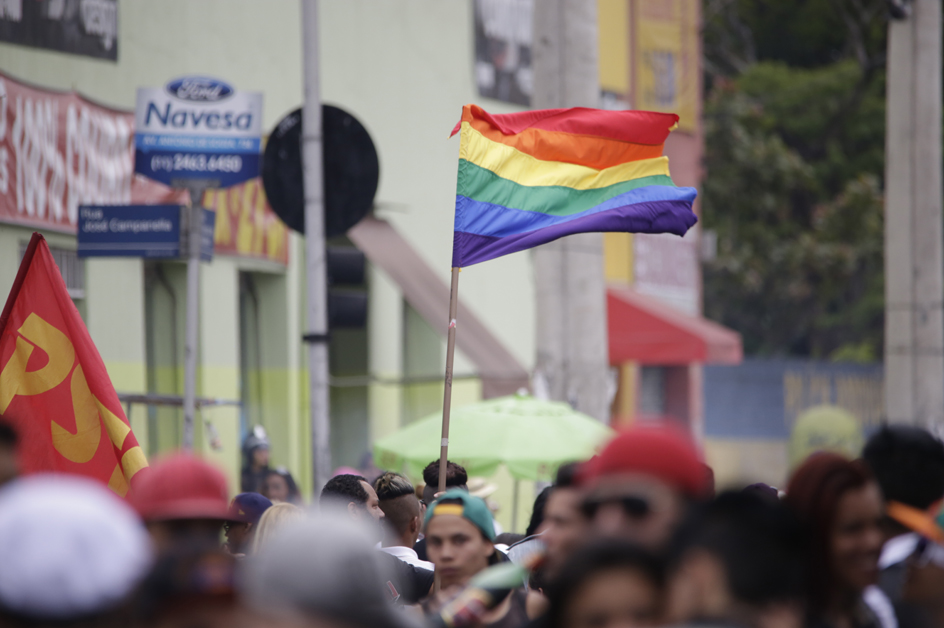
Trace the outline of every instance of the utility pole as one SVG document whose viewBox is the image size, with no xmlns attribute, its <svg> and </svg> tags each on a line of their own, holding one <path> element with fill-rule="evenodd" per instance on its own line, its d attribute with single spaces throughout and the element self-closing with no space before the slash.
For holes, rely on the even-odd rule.
<svg viewBox="0 0 944 628">
<path fill-rule="evenodd" d="M 910 15 L 890 21 L 888 35 L 885 230 L 886 333 L 885 338 L 885 395 L 886 417 L 889 422 L 911 424 L 939 430 L 944 428 L 944 336 L 942 256 L 941 54 L 941 0 L 912 0 Z"/>
<path fill-rule="evenodd" d="M 569 402 L 578 410 L 603 421 L 609 419 L 609 406 L 607 397 L 608 351 L 606 300 L 603 266 L 603 237 L 598 232 L 569 236 L 537 248 L 533 252 L 535 271 L 537 310 L 537 376 L 545 378 L 551 399 Z M 532 104 L 536 109 L 581 106 L 597 107 L 599 103 L 597 12 L 597 0 L 535 0 L 532 57 L 534 80 Z"/>
<path fill-rule="evenodd" d="M 305 208 L 306 270 L 307 288 L 307 332 L 304 339 L 308 344 L 309 394 L 314 487 L 316 494 L 330 478 L 331 469 L 327 303 L 327 285 L 325 251 L 323 163 L 322 108 L 320 99 L 319 66 L 318 0 L 302 0 L 302 31 L 304 86 L 305 95 L 302 113 L 302 156 Z"/>
</svg>

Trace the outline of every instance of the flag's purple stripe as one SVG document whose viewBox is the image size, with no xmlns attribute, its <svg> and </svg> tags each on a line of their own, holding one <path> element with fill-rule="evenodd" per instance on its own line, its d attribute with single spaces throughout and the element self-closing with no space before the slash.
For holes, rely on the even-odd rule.
<svg viewBox="0 0 944 628">
<path fill-rule="evenodd" d="M 653 202 L 674 201 L 687 201 L 690 205 L 698 194 L 694 188 L 663 185 L 648 185 L 619 194 L 581 212 L 567 215 L 556 215 L 505 206 L 477 200 L 461 195 L 457 195 L 454 231 L 486 236 L 503 237 L 516 235 L 576 220 L 590 215 L 628 206 L 637 206 L 640 212 L 661 212 L 659 204 Z M 654 213 L 649 218 L 654 219 L 658 216 Z"/>
<path fill-rule="evenodd" d="M 697 219 L 691 208 L 691 200 L 667 200 L 638 203 L 611 209 L 524 233 L 502 237 L 485 236 L 458 231 L 454 232 L 453 267 L 464 267 L 537 246 L 571 234 L 589 232 L 671 233 L 682 236 L 696 223 Z"/>
</svg>

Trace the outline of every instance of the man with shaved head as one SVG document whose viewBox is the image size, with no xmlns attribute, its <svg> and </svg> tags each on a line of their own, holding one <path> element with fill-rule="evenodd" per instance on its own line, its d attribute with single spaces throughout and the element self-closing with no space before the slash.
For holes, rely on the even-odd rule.
<svg viewBox="0 0 944 628">
<path fill-rule="evenodd" d="M 387 472 L 376 480 L 374 487 L 378 497 L 380 507 L 384 514 L 385 527 L 382 550 L 415 567 L 432 571 L 434 567 L 432 563 L 419 559 L 413 547 L 416 542 L 422 526 L 421 508 L 413 486 L 405 476 L 392 472 Z"/>
</svg>

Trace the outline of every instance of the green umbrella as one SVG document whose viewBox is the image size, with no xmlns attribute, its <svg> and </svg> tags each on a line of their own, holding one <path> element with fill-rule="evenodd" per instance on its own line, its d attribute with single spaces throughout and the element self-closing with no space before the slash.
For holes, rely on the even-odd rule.
<svg viewBox="0 0 944 628">
<path fill-rule="evenodd" d="M 611 429 L 597 420 L 574 410 L 566 403 L 541 401 L 525 396 L 509 396 L 476 403 L 453 410 L 450 421 L 449 459 L 465 467 L 469 475 L 491 476 L 500 464 L 504 464 L 514 478 L 528 480 L 550 480 L 558 466 L 564 463 L 588 459 L 613 433 Z M 376 442 L 374 446 L 374 462 L 382 468 L 402 470 L 405 465 L 407 474 L 418 477 L 429 462 L 439 459 L 441 438 L 441 414 L 437 413 L 419 420 Z"/>
</svg>

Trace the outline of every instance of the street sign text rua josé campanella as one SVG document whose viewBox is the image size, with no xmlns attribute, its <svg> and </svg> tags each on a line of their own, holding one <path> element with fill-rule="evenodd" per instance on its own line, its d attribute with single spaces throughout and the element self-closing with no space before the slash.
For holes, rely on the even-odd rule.
<svg viewBox="0 0 944 628">
<path fill-rule="evenodd" d="M 181 257 L 187 241 L 182 238 L 181 224 L 186 224 L 184 220 L 189 209 L 178 205 L 137 205 L 123 206 L 101 205 L 83 205 L 78 208 L 79 219 L 78 230 L 78 257 L 135 257 L 172 259 Z M 212 261 L 214 244 L 215 213 L 211 211 L 204 211 L 201 235 L 201 260 Z"/>
<path fill-rule="evenodd" d="M 185 350 L 184 425 L 183 448 L 189 449 L 193 447 L 198 324 L 199 265 L 205 211 L 199 206 L 207 188 L 227 187 L 258 176 L 260 172 L 262 93 L 240 92 L 221 80 L 203 76 L 189 76 L 170 81 L 164 88 L 138 88 L 135 114 L 135 172 L 169 185 L 189 190 L 191 201 L 188 224 L 188 256 Z"/>
</svg>

